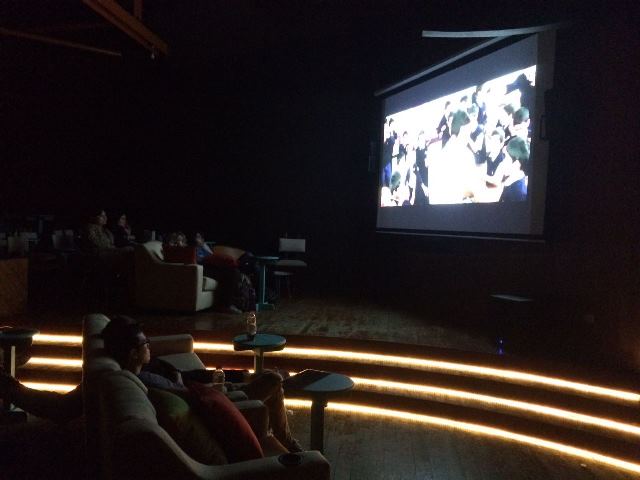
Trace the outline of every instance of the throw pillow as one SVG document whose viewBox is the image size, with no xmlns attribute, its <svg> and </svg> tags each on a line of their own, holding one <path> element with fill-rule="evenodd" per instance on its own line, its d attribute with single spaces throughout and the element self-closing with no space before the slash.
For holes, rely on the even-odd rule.
<svg viewBox="0 0 640 480">
<path fill-rule="evenodd" d="M 228 463 L 223 450 L 200 417 L 189 405 L 185 400 L 174 394 L 160 389 L 150 388 L 148 395 L 156 411 L 158 422 L 185 452 L 195 460 L 206 465 L 220 465 Z"/>
<path fill-rule="evenodd" d="M 221 253 L 215 253 L 209 255 L 203 259 L 203 264 L 206 265 L 221 267 L 235 268 L 238 267 L 238 262 L 233 256 Z"/>
<path fill-rule="evenodd" d="M 191 246 L 184 247 L 178 246 L 163 245 L 163 251 L 164 261 L 170 263 L 196 264 L 196 251 L 195 247 Z"/>
<path fill-rule="evenodd" d="M 236 406 L 222 393 L 214 389 L 195 382 L 186 382 L 192 396 L 194 407 L 200 414 L 202 419 L 219 442 L 223 448 L 227 458 L 230 463 L 245 461 L 265 457 L 259 442 L 250 425 Z"/>
</svg>

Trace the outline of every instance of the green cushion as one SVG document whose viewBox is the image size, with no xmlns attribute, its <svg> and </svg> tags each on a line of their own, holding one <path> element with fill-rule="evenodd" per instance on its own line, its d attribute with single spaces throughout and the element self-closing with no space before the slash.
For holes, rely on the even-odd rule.
<svg viewBox="0 0 640 480">
<path fill-rule="evenodd" d="M 220 465 L 228 463 L 224 452 L 198 415 L 184 399 L 172 393 L 158 389 L 150 388 L 148 397 L 156 409 L 158 422 L 185 452 L 195 460 L 206 465 Z"/>
</svg>

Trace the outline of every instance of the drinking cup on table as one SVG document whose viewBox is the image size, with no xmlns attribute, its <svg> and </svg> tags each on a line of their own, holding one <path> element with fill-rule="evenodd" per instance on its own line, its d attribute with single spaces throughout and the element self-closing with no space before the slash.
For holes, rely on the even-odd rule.
<svg viewBox="0 0 640 480">
<path fill-rule="evenodd" d="M 246 315 L 246 323 L 247 333 L 250 338 L 252 338 L 256 335 L 257 331 L 257 321 L 255 312 L 248 312 Z"/>
<path fill-rule="evenodd" d="M 224 393 L 226 391 L 225 384 L 225 372 L 221 369 L 215 369 L 212 376 L 212 381 L 214 389 Z"/>
</svg>

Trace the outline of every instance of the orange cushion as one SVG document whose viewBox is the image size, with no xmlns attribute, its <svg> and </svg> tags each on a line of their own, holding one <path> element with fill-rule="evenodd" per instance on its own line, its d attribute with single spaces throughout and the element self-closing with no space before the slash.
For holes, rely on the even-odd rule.
<svg viewBox="0 0 640 480">
<path fill-rule="evenodd" d="M 231 463 L 245 461 L 264 457 L 264 453 L 258 440 L 251 427 L 238 408 L 222 393 L 212 388 L 196 382 L 187 382 L 194 407 L 201 417 L 211 432 L 221 445 L 230 464 Z"/>
<path fill-rule="evenodd" d="M 163 245 L 163 251 L 164 261 L 170 263 L 196 264 L 196 248 L 192 246 L 185 246 L 187 247 L 177 246 Z"/>
</svg>

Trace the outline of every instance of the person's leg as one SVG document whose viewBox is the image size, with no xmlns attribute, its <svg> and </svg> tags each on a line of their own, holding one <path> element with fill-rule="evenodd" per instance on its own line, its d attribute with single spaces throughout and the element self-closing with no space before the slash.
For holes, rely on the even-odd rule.
<svg viewBox="0 0 640 480">
<path fill-rule="evenodd" d="M 267 406 L 269 413 L 269 424 L 275 437 L 290 451 L 303 451 L 296 439 L 293 438 L 290 431 L 284 403 L 284 392 L 282 386 L 282 376 L 276 372 L 270 371 L 266 371 L 254 377 L 249 383 L 240 388 L 251 399 L 261 400 Z"/>
</svg>

